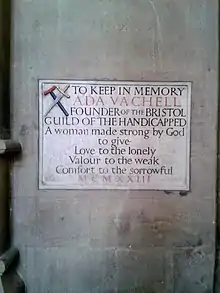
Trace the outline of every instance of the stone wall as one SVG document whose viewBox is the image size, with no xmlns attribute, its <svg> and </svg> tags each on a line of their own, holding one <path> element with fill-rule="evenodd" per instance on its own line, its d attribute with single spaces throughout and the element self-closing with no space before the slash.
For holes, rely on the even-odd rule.
<svg viewBox="0 0 220 293">
<path fill-rule="evenodd" d="M 23 146 L 23 158 L 15 163 L 13 171 L 13 243 L 21 250 L 21 262 L 20 271 L 26 282 L 29 293 L 86 293 L 126 292 L 165 293 L 211 293 L 213 289 L 213 278 L 215 257 L 216 171 L 217 83 L 217 52 L 218 0 L 147 0 L 110 0 L 31 0 L 13 0 L 12 65 L 12 107 L 11 105 L 13 138 L 20 141 Z M 187 193 L 155 191 L 91 191 L 87 190 L 47 191 L 38 190 L 38 78 L 61 79 L 101 79 L 171 81 L 193 81 L 192 104 L 191 168 L 191 191 Z"/>
</svg>

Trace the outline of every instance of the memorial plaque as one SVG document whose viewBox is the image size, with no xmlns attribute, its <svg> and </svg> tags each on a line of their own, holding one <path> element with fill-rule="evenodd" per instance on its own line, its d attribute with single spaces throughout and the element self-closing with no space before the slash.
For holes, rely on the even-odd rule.
<svg viewBox="0 0 220 293">
<path fill-rule="evenodd" d="M 39 188 L 44 189 L 137 189 L 160 190 L 189 190 L 190 132 L 191 82 L 135 82 L 113 81 L 80 81 L 40 80 L 39 85 L 39 146 L 40 150 L 39 167 Z"/>
</svg>

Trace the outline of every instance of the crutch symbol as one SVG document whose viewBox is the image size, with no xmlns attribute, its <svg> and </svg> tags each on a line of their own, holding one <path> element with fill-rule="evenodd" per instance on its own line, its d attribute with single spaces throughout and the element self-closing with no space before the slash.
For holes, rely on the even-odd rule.
<svg viewBox="0 0 220 293">
<path fill-rule="evenodd" d="M 48 110 L 45 115 L 45 117 L 47 116 L 56 105 L 58 105 L 61 110 L 65 115 L 65 116 L 69 116 L 69 114 L 62 104 L 61 101 L 61 100 L 63 97 L 70 98 L 70 96 L 66 93 L 70 86 L 71 85 L 67 85 L 63 90 L 56 86 L 52 86 L 52 87 L 45 91 L 44 92 L 44 96 L 50 94 L 54 101 L 54 102 L 50 108 Z M 57 96 L 54 92 L 56 89 L 59 93 Z"/>
</svg>

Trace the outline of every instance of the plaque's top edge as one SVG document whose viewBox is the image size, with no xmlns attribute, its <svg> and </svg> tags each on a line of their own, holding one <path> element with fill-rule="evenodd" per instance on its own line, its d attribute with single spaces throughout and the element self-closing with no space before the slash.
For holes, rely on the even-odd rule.
<svg viewBox="0 0 220 293">
<path fill-rule="evenodd" d="M 68 84 L 72 84 L 76 83 L 79 84 L 79 83 L 84 84 L 98 84 L 96 83 L 103 84 L 116 84 L 114 85 L 120 84 L 133 85 L 131 84 L 138 85 L 138 84 L 141 85 L 149 84 L 156 85 L 184 85 L 191 86 L 193 83 L 193 81 L 171 81 L 173 80 L 167 81 L 156 81 L 140 80 L 142 81 L 134 80 L 100 80 L 102 79 L 98 80 L 90 80 L 92 79 L 87 80 L 67 79 L 39 79 L 39 84 L 44 83 L 55 83 Z"/>
</svg>

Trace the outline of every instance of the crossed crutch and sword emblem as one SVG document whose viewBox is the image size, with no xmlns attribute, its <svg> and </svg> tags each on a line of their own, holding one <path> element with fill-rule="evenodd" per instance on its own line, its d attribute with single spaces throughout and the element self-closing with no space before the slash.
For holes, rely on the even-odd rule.
<svg viewBox="0 0 220 293">
<path fill-rule="evenodd" d="M 47 111 L 45 115 L 45 117 L 50 113 L 53 108 L 57 105 L 60 109 L 65 115 L 65 116 L 69 116 L 69 114 L 61 102 L 61 100 L 64 96 L 65 97 L 69 99 L 70 97 L 67 93 L 68 88 L 69 90 L 70 85 L 65 86 L 64 89 L 62 89 L 59 87 L 54 85 L 45 91 L 44 92 L 44 96 L 50 95 L 53 99 L 54 101 L 53 103 Z M 55 94 L 55 91 L 59 92 L 57 93 L 59 94 Z"/>
</svg>

